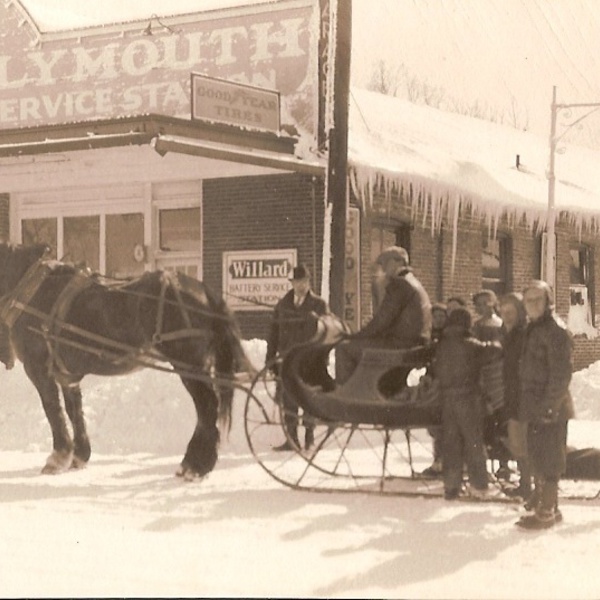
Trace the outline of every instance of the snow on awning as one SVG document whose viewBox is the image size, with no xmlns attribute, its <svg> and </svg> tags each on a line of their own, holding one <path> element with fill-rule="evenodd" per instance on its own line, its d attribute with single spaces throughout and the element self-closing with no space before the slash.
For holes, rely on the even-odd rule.
<svg viewBox="0 0 600 600">
<path fill-rule="evenodd" d="M 151 144 L 155 151 L 162 155 L 168 152 L 175 152 L 261 166 L 279 169 L 286 171 L 304 173 L 315 175 L 324 175 L 326 166 L 317 161 L 307 161 L 299 159 L 292 155 L 277 154 L 263 150 L 245 147 L 236 147 L 215 142 L 193 139 L 185 137 L 160 134 L 153 139 Z"/>
<path fill-rule="evenodd" d="M 524 219 L 529 227 L 543 229 L 547 220 L 549 143 L 547 138 L 478 119 L 441 111 L 369 91 L 353 89 L 351 96 L 349 149 L 349 167 L 350 181 L 356 196 L 365 204 L 371 204 L 375 191 L 383 191 L 390 198 L 393 191 L 412 191 L 411 200 L 416 208 L 431 209 L 433 218 L 432 227 L 440 227 L 443 217 L 455 222 L 461 208 L 468 207 L 495 228 L 500 218 L 507 217 L 511 223 Z M 580 228 L 600 229 L 600 153 L 570 144 L 556 159 L 556 210 Z"/>
<path fill-rule="evenodd" d="M 3 130 L 0 139 L 0 157 L 7 157 L 122 146 L 150 144 L 161 156 L 171 151 L 215 159 L 278 169 L 284 171 L 323 176 L 325 172 L 324 164 L 309 154 L 306 159 L 298 157 L 294 153 L 299 142 L 298 138 L 267 132 L 251 131 L 247 129 L 201 121 L 184 119 L 156 114 L 146 114 L 123 117 Z"/>
</svg>

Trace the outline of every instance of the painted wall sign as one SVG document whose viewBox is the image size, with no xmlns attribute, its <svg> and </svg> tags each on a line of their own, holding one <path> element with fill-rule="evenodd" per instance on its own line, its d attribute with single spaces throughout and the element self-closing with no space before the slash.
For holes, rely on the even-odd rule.
<svg viewBox="0 0 600 600">
<path fill-rule="evenodd" d="M 279 133 L 280 127 L 280 105 L 279 92 L 208 77 L 195 73 L 191 74 L 192 118 L 259 129 Z"/>
<path fill-rule="evenodd" d="M 344 321 L 351 327 L 354 332 L 360 329 L 360 209 L 349 206 L 347 217 L 346 230 L 345 271 L 344 282 L 344 292 L 345 296 L 344 309 Z"/>
<path fill-rule="evenodd" d="M 225 298 L 229 307 L 234 310 L 259 311 L 272 310 L 277 302 L 291 289 L 289 278 L 297 259 L 297 249 L 275 249 L 260 251 L 239 251 L 223 253 L 223 287 Z"/>
<path fill-rule="evenodd" d="M 190 72 L 280 91 L 282 104 L 282 123 L 297 124 L 307 131 L 314 131 L 316 118 L 316 73 L 311 73 L 316 60 L 317 37 L 310 32 L 315 10 L 311 1 L 289 3 L 260 10 L 252 7 L 209 14 L 186 15 L 170 30 L 154 28 L 151 35 L 144 35 L 145 24 L 124 23 L 122 29 L 112 26 L 104 34 L 101 28 L 68 32 L 58 37 L 27 31 L 33 27 L 23 20 L 17 4 L 0 2 L 0 129 L 137 114 L 154 113 L 190 118 Z"/>
</svg>

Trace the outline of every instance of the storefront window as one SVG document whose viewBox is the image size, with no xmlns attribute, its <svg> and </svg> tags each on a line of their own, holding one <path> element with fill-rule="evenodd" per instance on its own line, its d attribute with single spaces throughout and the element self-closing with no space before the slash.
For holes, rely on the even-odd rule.
<svg viewBox="0 0 600 600">
<path fill-rule="evenodd" d="M 159 240 L 160 250 L 177 252 L 186 251 L 198 251 L 201 243 L 201 216 L 199 207 L 185 208 L 163 209 L 159 210 Z"/>
<path fill-rule="evenodd" d="M 486 233 L 483 235 L 482 252 L 482 288 L 492 290 L 499 296 L 504 294 L 511 290 L 512 256 L 511 238 L 504 234 L 499 233 L 496 237 L 492 239 Z"/>
<path fill-rule="evenodd" d="M 81 217 L 64 217 L 63 260 L 74 263 L 84 263 L 93 270 L 98 271 L 100 267 L 99 261 L 100 237 L 100 216 L 85 216 Z"/>
<path fill-rule="evenodd" d="M 31 245 L 39 243 L 47 243 L 51 248 L 51 257 L 57 259 L 57 218 L 35 218 L 33 219 L 22 219 L 22 242 L 26 245 Z"/>
<path fill-rule="evenodd" d="M 142 213 L 133 213 L 129 214 L 106 215 L 106 274 L 111 277 L 126 277 L 139 275 L 143 273 L 145 260 L 144 239 L 144 221 Z"/>
<path fill-rule="evenodd" d="M 569 325 L 574 332 L 580 332 L 582 324 L 594 325 L 595 288 L 593 273 L 594 254 L 592 248 L 586 245 L 580 244 L 569 247 L 570 258 L 570 296 Z"/>
</svg>

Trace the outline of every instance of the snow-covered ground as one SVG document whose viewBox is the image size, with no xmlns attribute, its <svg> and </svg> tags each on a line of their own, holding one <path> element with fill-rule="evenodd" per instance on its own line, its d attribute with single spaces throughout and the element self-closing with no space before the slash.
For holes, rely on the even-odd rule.
<svg viewBox="0 0 600 600">
<path fill-rule="evenodd" d="M 513 525 L 520 509 L 512 505 L 449 503 L 440 500 L 292 491 L 272 479 L 255 463 L 244 438 L 242 393 L 236 396 L 234 424 L 229 439 L 223 442 L 217 469 L 203 482 L 185 483 L 173 475 L 194 425 L 193 405 L 176 377 L 149 370 L 125 377 L 85 379 L 83 389 L 94 453 L 87 469 L 58 476 L 39 475 L 50 446 L 47 422 L 31 385 L 18 364 L 13 370 L 1 373 L 3 388 L 0 424 L 0 595 L 4 597 L 71 596 L 364 597 L 393 598 L 600 598 L 600 582 L 596 575 L 600 543 L 600 502 L 563 502 L 564 523 L 545 533 L 522 532 Z M 571 424 L 570 443 L 580 447 L 598 444 L 600 437 L 600 363 L 575 375 L 572 387 L 581 418 Z M 247 349 L 254 361 L 260 364 L 264 343 L 248 342 Z"/>
</svg>

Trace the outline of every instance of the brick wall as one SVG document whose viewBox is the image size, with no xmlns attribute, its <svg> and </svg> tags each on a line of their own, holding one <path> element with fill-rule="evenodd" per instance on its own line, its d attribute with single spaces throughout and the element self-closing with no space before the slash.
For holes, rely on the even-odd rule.
<svg viewBox="0 0 600 600">
<path fill-rule="evenodd" d="M 461 296 L 470 304 L 470 298 L 482 285 L 482 236 L 489 234 L 487 226 L 482 219 L 465 210 L 461 213 L 455 238 L 451 224 L 444 222 L 441 229 L 432 232 L 429 216 L 421 214 L 399 193 L 388 196 L 376 193 L 373 197 L 373 204 L 362 213 L 361 236 L 361 272 L 363 283 L 361 292 L 363 324 L 372 316 L 371 294 L 369 284 L 371 273 L 371 233 L 373 224 L 379 226 L 387 223 L 392 228 L 401 222 L 410 222 L 414 224 L 411 234 L 411 263 L 417 275 L 429 293 L 432 301 L 442 301 L 452 296 Z M 561 219 L 556 227 L 557 243 L 556 311 L 566 322 L 570 304 L 570 246 L 576 243 L 584 243 L 594 250 L 595 257 L 594 264 L 595 282 L 600 285 L 600 241 L 591 234 L 581 234 L 567 219 Z M 516 222 L 503 219 L 498 225 L 497 231 L 508 234 L 512 241 L 512 290 L 521 291 L 531 279 L 539 278 L 541 241 L 539 233 L 529 228 L 524 221 Z M 579 334 L 575 338 L 574 369 L 579 370 L 600 359 L 600 338 L 589 339 Z M 600 290 L 595 295 L 596 324 L 600 324 Z"/>
<path fill-rule="evenodd" d="M 324 188 L 322 180 L 310 176 L 283 174 L 279 175 L 205 180 L 203 188 L 204 232 L 204 280 L 215 289 L 222 291 L 222 253 L 227 250 L 257 250 L 279 248 L 297 248 L 299 262 L 305 262 L 313 272 L 313 287 L 320 290 L 324 216 Z M 463 296 L 470 304 L 470 297 L 482 286 L 482 237 L 488 233 L 487 225 L 479 217 L 465 210 L 460 216 L 455 241 L 452 225 L 445 221 L 440 230 L 432 231 L 429 216 L 422 214 L 398 192 L 390 198 L 382 194 L 374 194 L 372 205 L 361 211 L 361 319 L 364 324 L 372 315 L 371 288 L 373 226 L 394 228 L 403 223 L 412 223 L 411 237 L 411 265 L 434 301 L 444 300 L 453 295 Z M 512 289 L 519 291 L 533 278 L 539 277 L 540 249 L 540 236 L 523 222 L 501 220 L 497 231 L 506 233 L 512 239 Z M 600 282 L 600 242 L 592 235 L 581 234 L 567 220 L 561 220 L 557 225 L 557 312 L 566 321 L 570 303 L 569 287 L 570 245 L 579 242 L 587 244 L 595 251 L 594 269 L 596 282 Z M 238 312 L 245 338 L 266 338 L 271 312 Z M 592 340 L 578 335 L 575 340 L 575 369 L 581 369 L 600 359 L 600 337 Z M 600 324 L 600 292 L 595 294 L 595 310 Z M 2 231 L 4 203 L 0 196 L 0 236 Z M 8 201 L 6 197 L 6 223 L 8 223 Z"/>
<path fill-rule="evenodd" d="M 284 174 L 280 175 L 204 180 L 203 187 L 204 258 L 203 263 L 204 280 L 214 289 L 222 293 L 222 257 L 224 251 L 297 248 L 298 262 L 306 263 L 312 273 L 313 289 L 320 290 L 324 215 L 324 189 L 322 180 L 310 176 Z M 271 311 L 239 311 L 238 315 L 244 337 L 248 339 L 256 337 L 264 339 L 267 335 L 271 315 Z"/>
</svg>

